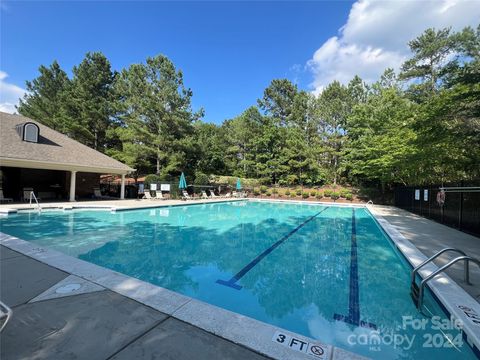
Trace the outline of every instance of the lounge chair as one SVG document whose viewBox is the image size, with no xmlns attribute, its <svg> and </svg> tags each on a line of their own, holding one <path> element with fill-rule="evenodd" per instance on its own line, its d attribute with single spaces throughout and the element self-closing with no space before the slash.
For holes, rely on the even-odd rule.
<svg viewBox="0 0 480 360">
<path fill-rule="evenodd" d="M 210 198 L 206 193 L 206 191 L 202 191 L 202 196 L 201 194 L 202 199 L 209 199 Z"/>
<path fill-rule="evenodd" d="M 144 194 L 143 199 L 151 200 L 155 199 L 154 198 L 153 199 L 150 193 L 151 192 L 147 190 Z"/>
<path fill-rule="evenodd" d="M 225 194 L 224 196 L 225 198 L 229 198 L 233 195 L 229 192 Z"/>
<path fill-rule="evenodd" d="M 212 191 L 210 191 L 210 198 L 215 199 L 217 199 L 221 197 L 216 195 L 214 195 L 216 194 Z"/>
<path fill-rule="evenodd" d="M 155 196 L 156 197 L 153 199 L 157 200 L 166 200 L 165 196 L 164 198 L 162 192 L 160 191 L 156 191 Z"/>
<path fill-rule="evenodd" d="M 0 202 L 13 202 L 13 199 L 11 198 L 5 198 L 4 196 L 3 189 L 0 189 Z"/>
<path fill-rule="evenodd" d="M 194 199 L 187 193 L 188 192 L 184 190 L 182 193 L 182 199 L 186 200 L 190 200 Z"/>
</svg>

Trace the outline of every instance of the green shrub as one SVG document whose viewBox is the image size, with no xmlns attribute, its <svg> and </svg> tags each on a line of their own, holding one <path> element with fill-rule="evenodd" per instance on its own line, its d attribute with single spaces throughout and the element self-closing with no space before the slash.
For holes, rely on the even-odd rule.
<svg viewBox="0 0 480 360">
<path fill-rule="evenodd" d="M 208 185 L 209 183 L 209 177 L 205 173 L 198 171 L 195 172 L 195 177 L 194 184 L 197 185 Z"/>
<path fill-rule="evenodd" d="M 337 192 L 332 192 L 331 197 L 333 200 L 337 200 L 339 197 L 339 193 Z"/>
<path fill-rule="evenodd" d="M 270 190 L 269 189 L 266 193 L 266 196 L 270 197 L 272 194 Z"/>
<path fill-rule="evenodd" d="M 260 195 L 260 191 L 258 189 L 254 189 L 253 192 L 254 196 L 259 196 Z"/>
<path fill-rule="evenodd" d="M 318 199 L 321 199 L 323 197 L 323 193 L 319 191 L 316 195 L 317 200 Z"/>
<path fill-rule="evenodd" d="M 155 184 L 160 182 L 160 178 L 158 175 L 154 174 L 150 174 L 146 176 L 144 182 L 144 187 L 145 189 L 149 189 L 150 188 L 150 184 Z"/>
<path fill-rule="evenodd" d="M 261 186 L 260 187 L 260 191 L 263 195 L 264 194 L 267 192 L 267 187 L 263 185 Z"/>
<path fill-rule="evenodd" d="M 346 193 L 345 195 L 345 199 L 348 200 L 352 201 L 353 200 L 353 196 L 352 193 Z"/>
<path fill-rule="evenodd" d="M 284 195 L 280 192 L 278 192 L 277 196 L 280 197 L 282 197 Z"/>
<path fill-rule="evenodd" d="M 342 189 L 341 191 L 340 189 L 339 195 L 340 197 L 345 198 L 346 196 L 349 192 L 347 189 Z"/>
<path fill-rule="evenodd" d="M 327 197 L 331 197 L 333 193 L 333 190 L 329 189 L 326 189 L 324 192 L 324 196 Z"/>
<path fill-rule="evenodd" d="M 262 178 L 258 179 L 259 184 L 262 185 L 267 185 L 271 184 L 271 178 L 269 177 L 264 177 L 266 178 Z"/>
<path fill-rule="evenodd" d="M 301 196 L 302 195 L 302 191 L 300 188 L 298 190 L 297 188 L 295 192 L 297 196 Z"/>
<path fill-rule="evenodd" d="M 288 188 L 285 192 L 285 195 L 288 196 L 292 193 L 290 191 Z"/>
<path fill-rule="evenodd" d="M 303 192 L 302 195 L 303 198 L 306 199 L 309 197 L 309 193 L 307 192 Z"/>
<path fill-rule="evenodd" d="M 277 194 L 278 193 L 278 189 L 277 188 L 273 188 L 272 191 L 273 194 Z"/>
<path fill-rule="evenodd" d="M 316 197 L 317 193 L 317 191 L 316 190 L 312 190 L 310 193 L 310 196 L 315 197 Z"/>
<path fill-rule="evenodd" d="M 292 198 L 296 197 L 296 195 L 293 191 L 290 195 L 291 199 Z"/>
</svg>

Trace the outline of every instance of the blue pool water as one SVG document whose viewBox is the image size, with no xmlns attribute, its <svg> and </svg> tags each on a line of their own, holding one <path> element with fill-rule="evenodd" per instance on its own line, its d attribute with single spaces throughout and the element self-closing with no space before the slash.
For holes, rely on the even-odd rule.
<svg viewBox="0 0 480 360">
<path fill-rule="evenodd" d="M 427 317 L 418 312 L 409 296 L 409 266 L 366 209 L 306 204 L 253 202 L 235 202 L 113 212 L 105 211 L 47 211 L 40 213 L 20 213 L 0 219 L 0 228 L 3 232 L 125 274 L 254 318 L 376 359 L 475 359 L 470 348 L 461 339 L 458 329 L 434 330 L 429 320 L 425 329 L 416 330 L 402 322 L 406 319 L 429 319 L 433 316 L 447 317 L 428 293 L 425 303 L 431 314 Z"/>
</svg>

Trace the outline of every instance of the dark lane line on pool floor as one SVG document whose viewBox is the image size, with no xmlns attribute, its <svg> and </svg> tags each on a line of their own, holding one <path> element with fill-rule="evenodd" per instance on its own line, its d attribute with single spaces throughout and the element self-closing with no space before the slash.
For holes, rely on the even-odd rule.
<svg viewBox="0 0 480 360">
<path fill-rule="evenodd" d="M 309 218 L 295 228 L 286 235 L 272 245 L 259 255 L 236 274 L 232 278 L 227 281 L 219 279 L 215 282 L 222 285 L 228 286 L 237 290 L 241 290 L 242 286 L 237 284 L 236 283 L 264 258 L 294 234 L 300 229 L 319 215 L 330 207 L 325 207 L 324 209 Z"/>
<path fill-rule="evenodd" d="M 378 329 L 376 325 L 371 323 L 360 320 L 359 291 L 358 264 L 357 249 L 356 234 L 356 230 L 355 209 L 352 209 L 352 224 L 351 247 L 350 275 L 349 292 L 349 312 L 347 316 L 334 313 L 334 319 L 348 323 L 357 326 L 374 329 Z"/>
</svg>

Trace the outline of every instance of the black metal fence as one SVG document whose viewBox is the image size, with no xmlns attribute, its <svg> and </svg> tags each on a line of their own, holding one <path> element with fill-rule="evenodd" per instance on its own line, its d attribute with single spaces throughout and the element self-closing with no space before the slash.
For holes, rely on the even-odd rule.
<svg viewBox="0 0 480 360">
<path fill-rule="evenodd" d="M 478 236 L 480 235 L 480 192 L 467 189 L 469 187 L 480 187 L 480 181 L 469 183 L 465 182 L 443 185 L 446 189 L 444 202 L 441 206 L 441 198 L 438 194 L 441 186 L 437 185 L 409 187 L 397 187 L 395 190 L 395 206 L 436 221 L 441 223 Z M 449 187 L 458 187 L 462 189 L 449 191 Z"/>
</svg>

